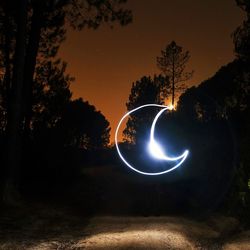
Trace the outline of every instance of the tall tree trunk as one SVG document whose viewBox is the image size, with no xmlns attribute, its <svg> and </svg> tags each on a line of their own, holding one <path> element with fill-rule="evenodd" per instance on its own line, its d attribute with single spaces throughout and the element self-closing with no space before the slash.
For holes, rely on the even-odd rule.
<svg viewBox="0 0 250 250">
<path fill-rule="evenodd" d="M 17 20 L 17 27 L 16 44 L 13 73 L 13 77 L 11 89 L 10 110 L 9 118 L 7 126 L 7 174 L 3 194 L 3 198 L 5 203 L 12 204 L 16 204 L 19 198 L 18 187 L 19 176 L 20 172 L 21 160 L 21 142 L 22 120 L 22 112 L 23 90 L 24 62 L 25 63 L 26 40 L 27 20 L 27 14 L 28 0 L 18 1 L 19 5 L 19 8 Z"/>
<path fill-rule="evenodd" d="M 33 14 L 31 22 L 31 28 L 27 50 L 25 65 L 24 86 L 24 105 L 25 103 L 24 110 L 25 122 L 24 133 L 27 138 L 28 138 L 30 129 L 30 124 L 32 116 L 32 101 L 33 81 L 36 63 L 37 53 L 38 55 L 39 46 L 41 31 L 43 23 L 43 11 L 42 9 L 35 6 L 33 10 Z"/>
<path fill-rule="evenodd" d="M 175 92 L 175 83 L 173 79 L 172 84 L 172 106 L 174 106 L 174 102 Z"/>
<path fill-rule="evenodd" d="M 172 105 L 174 108 L 174 104 L 175 92 L 175 67 L 174 58 L 174 54 L 173 56 L 173 61 L 172 76 Z"/>
<path fill-rule="evenodd" d="M 9 109 L 10 98 L 11 80 L 11 75 L 10 56 L 10 46 L 11 42 L 10 35 L 10 28 L 11 30 L 9 16 L 7 10 L 6 11 L 4 19 L 4 68 L 5 66 L 4 83 L 5 89 L 6 105 L 7 115 L 9 115 L 10 114 Z"/>
</svg>

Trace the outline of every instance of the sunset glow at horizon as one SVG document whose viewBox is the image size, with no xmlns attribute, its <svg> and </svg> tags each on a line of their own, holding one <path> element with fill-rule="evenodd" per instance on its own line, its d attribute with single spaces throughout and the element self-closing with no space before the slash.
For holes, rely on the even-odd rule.
<svg viewBox="0 0 250 250">
<path fill-rule="evenodd" d="M 110 142 L 114 142 L 114 129 L 120 118 L 126 111 L 126 107 L 132 84 L 144 76 L 152 76 L 160 73 L 156 65 L 156 58 L 164 47 L 173 40 L 184 49 L 190 51 L 191 57 L 186 70 L 194 70 L 194 77 L 185 84 L 189 86 L 198 84 L 215 74 L 220 67 L 233 60 L 234 56 L 233 45 L 231 34 L 242 22 L 244 18 L 244 12 L 237 7 L 234 1 L 223 0 L 219 1 L 214 0 L 206 1 L 188 1 L 178 0 L 174 1 L 150 0 L 146 1 L 136 0 L 131 0 L 125 5 L 133 11 L 134 19 L 132 23 L 124 27 L 114 24 L 114 29 L 110 29 L 107 25 L 102 26 L 96 30 L 84 29 L 78 32 L 67 27 L 67 38 L 60 48 L 58 56 L 68 63 L 67 72 L 77 79 L 70 87 L 74 98 L 81 97 L 100 110 L 111 124 Z M 122 140 L 121 134 L 118 141 Z"/>
</svg>

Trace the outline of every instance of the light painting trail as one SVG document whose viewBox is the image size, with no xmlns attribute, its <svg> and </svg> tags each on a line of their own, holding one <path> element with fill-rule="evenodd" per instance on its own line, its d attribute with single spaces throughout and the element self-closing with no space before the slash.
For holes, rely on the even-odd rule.
<svg viewBox="0 0 250 250">
<path fill-rule="evenodd" d="M 174 170 L 180 166 L 185 160 L 190 152 L 186 149 L 183 154 L 179 156 L 175 157 L 170 157 L 165 154 L 163 149 L 160 144 L 156 141 L 154 136 L 156 123 L 160 116 L 167 110 L 171 110 L 174 108 L 171 106 L 162 105 L 156 104 L 147 104 L 140 106 L 130 111 L 123 116 L 119 122 L 115 132 L 115 143 L 117 151 L 120 157 L 125 164 L 131 169 L 137 172 L 138 173 L 146 175 L 160 175 L 165 174 Z M 118 140 L 118 133 L 121 125 L 124 120 L 125 119 L 130 115 L 135 112 L 146 107 L 155 107 L 162 108 L 157 114 L 154 119 L 151 126 L 149 143 L 148 144 L 148 149 L 151 156 L 158 160 L 171 162 L 172 161 L 176 161 L 180 160 L 175 166 L 169 169 L 159 172 L 147 172 L 141 171 L 136 168 L 133 166 L 125 159 L 120 150 Z"/>
</svg>

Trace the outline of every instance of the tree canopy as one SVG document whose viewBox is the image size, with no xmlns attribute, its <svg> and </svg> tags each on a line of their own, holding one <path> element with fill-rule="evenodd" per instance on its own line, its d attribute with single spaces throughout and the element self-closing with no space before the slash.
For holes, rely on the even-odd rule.
<svg viewBox="0 0 250 250">
<path fill-rule="evenodd" d="M 160 70 L 161 70 L 162 74 L 169 78 L 169 80 L 172 86 L 171 85 L 172 100 L 172 104 L 174 107 L 176 93 L 178 93 L 182 92 L 185 88 L 185 84 L 184 82 L 188 80 L 192 77 L 193 73 L 193 71 L 189 72 L 185 71 L 186 65 L 190 59 L 190 55 L 189 51 L 183 51 L 183 49 L 181 46 L 177 45 L 175 41 L 172 41 L 171 43 L 167 45 L 165 49 L 161 51 L 161 56 L 157 57 L 157 65 Z"/>
<path fill-rule="evenodd" d="M 129 100 L 126 104 L 128 110 L 131 110 L 142 105 L 151 103 L 158 104 L 163 104 L 169 93 L 169 83 L 168 78 L 161 75 L 157 76 L 152 77 L 154 78 L 144 76 L 139 80 L 132 84 L 131 92 L 129 96 Z M 136 142 L 144 130 L 145 125 L 150 122 L 152 118 L 157 110 L 149 110 L 145 111 L 141 111 L 135 114 L 130 116 L 127 122 L 124 132 L 125 139 L 131 142 Z"/>
</svg>

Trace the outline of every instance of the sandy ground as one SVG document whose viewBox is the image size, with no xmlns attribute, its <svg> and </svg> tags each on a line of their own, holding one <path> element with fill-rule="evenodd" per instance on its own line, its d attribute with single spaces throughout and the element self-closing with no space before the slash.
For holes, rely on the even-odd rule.
<svg viewBox="0 0 250 250">
<path fill-rule="evenodd" d="M 104 217 L 100 217 L 96 218 L 93 218 L 86 229 L 89 235 L 84 239 L 75 244 L 74 247 L 88 249 L 226 249 L 243 249 L 245 250 L 250 249 L 250 232 L 245 232 L 233 238 L 234 234 L 232 230 L 235 230 L 237 226 L 237 222 L 231 218 L 222 218 L 212 219 L 206 222 L 196 222 L 188 219 L 175 217 L 130 217 L 126 218 Z"/>
<path fill-rule="evenodd" d="M 32 249 L 36 250 L 49 249 L 87 249 L 91 250 L 112 249 L 184 249 L 212 249 L 235 250 L 239 249 L 246 250 L 250 249 L 250 232 L 241 228 L 237 220 L 228 217 L 214 216 L 204 221 L 200 221 L 179 217 L 100 217 L 86 218 L 65 213 L 55 209 L 48 211 L 31 211 L 29 216 L 19 214 L 15 217 L 8 217 L 8 213 L 0 216 L 0 249 Z"/>
</svg>

